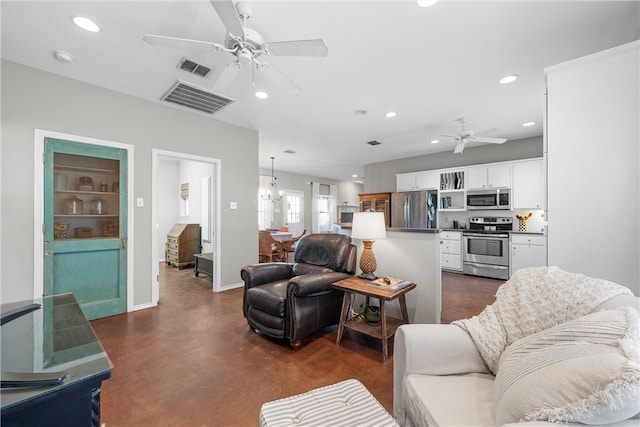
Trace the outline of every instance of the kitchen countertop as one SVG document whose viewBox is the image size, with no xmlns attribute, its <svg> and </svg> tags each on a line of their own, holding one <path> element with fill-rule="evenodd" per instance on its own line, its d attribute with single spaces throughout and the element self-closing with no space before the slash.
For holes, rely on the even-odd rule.
<svg viewBox="0 0 640 427">
<path fill-rule="evenodd" d="M 540 232 L 525 231 L 527 232 L 516 230 L 497 230 L 497 232 L 513 234 L 518 234 L 539 235 L 544 235 L 544 233 Z M 465 229 L 444 228 L 439 231 L 456 232 L 462 232 L 473 231 L 475 230 Z"/>
<path fill-rule="evenodd" d="M 387 227 L 386 230 L 388 232 L 404 232 L 421 233 L 425 233 L 436 234 L 441 232 L 443 230 L 437 229 L 426 229 L 409 228 L 391 227 Z M 348 229 L 348 230 L 352 229 L 352 225 L 340 225 L 342 229 Z"/>
<path fill-rule="evenodd" d="M 459 232 L 474 231 L 469 229 L 455 229 L 451 228 L 433 229 L 420 229 L 410 228 L 388 227 L 386 232 L 400 232 L 423 233 L 428 233 L 435 234 L 440 233 L 444 231 L 449 232 Z M 499 232 L 513 234 L 543 235 L 545 234 L 541 232 L 524 232 L 517 230 L 499 230 Z M 351 225 L 341 225 L 341 228 L 350 230 L 352 228 Z"/>
</svg>

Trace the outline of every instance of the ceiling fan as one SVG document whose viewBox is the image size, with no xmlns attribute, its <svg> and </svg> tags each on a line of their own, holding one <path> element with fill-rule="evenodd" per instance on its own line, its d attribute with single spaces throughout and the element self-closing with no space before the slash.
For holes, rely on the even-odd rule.
<svg viewBox="0 0 640 427">
<path fill-rule="evenodd" d="M 462 127 L 462 131 L 455 135 L 440 135 L 453 138 L 453 140 L 458 142 L 454 150 L 454 154 L 461 154 L 463 151 L 466 143 L 471 142 L 490 143 L 495 144 L 502 144 L 508 140 L 505 138 L 498 138 L 482 137 L 477 135 L 489 132 L 497 131 L 500 129 L 489 129 L 477 133 L 465 129 L 465 124 L 468 118 L 462 117 L 454 120 L 461 123 Z"/>
<path fill-rule="evenodd" d="M 226 37 L 223 44 L 212 42 L 146 34 L 142 39 L 149 44 L 181 49 L 204 49 L 229 55 L 232 59 L 220 74 L 212 89 L 217 92 L 224 92 L 230 87 L 245 64 L 251 64 L 252 72 L 258 71 L 264 74 L 266 78 L 281 86 L 293 95 L 299 94 L 301 90 L 293 81 L 269 63 L 257 60 L 263 55 L 270 56 L 298 56 L 321 57 L 327 56 L 328 48 L 322 39 L 265 42 L 260 34 L 246 25 L 253 12 L 253 8 L 249 3 L 241 1 L 234 5 L 233 0 L 209 0 L 226 28 Z M 255 77 L 251 80 L 255 85 Z"/>
</svg>

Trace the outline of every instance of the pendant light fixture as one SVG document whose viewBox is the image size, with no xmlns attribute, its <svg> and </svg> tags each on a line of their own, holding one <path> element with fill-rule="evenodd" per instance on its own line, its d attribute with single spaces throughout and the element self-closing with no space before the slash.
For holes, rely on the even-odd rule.
<svg viewBox="0 0 640 427">
<path fill-rule="evenodd" d="M 269 183 L 269 187 L 266 197 L 263 193 L 261 196 L 263 200 L 270 200 L 274 202 L 282 200 L 282 194 L 277 192 L 277 188 L 276 179 L 277 179 L 274 175 L 274 161 L 275 157 L 272 156 L 271 159 L 272 166 L 271 167 L 271 182 Z"/>
<path fill-rule="evenodd" d="M 282 192 L 277 192 L 276 178 L 274 175 L 274 168 L 273 166 L 275 157 L 271 156 L 271 161 L 272 165 L 271 170 L 271 182 L 269 183 L 269 187 L 267 191 L 267 195 L 261 194 L 261 197 L 263 200 L 267 200 L 271 202 L 271 216 L 270 229 L 276 229 L 275 216 L 275 204 L 282 199 Z"/>
</svg>

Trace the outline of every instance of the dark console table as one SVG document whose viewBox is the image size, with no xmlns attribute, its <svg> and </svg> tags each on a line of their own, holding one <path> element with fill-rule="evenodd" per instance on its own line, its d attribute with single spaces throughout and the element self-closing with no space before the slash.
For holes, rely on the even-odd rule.
<svg viewBox="0 0 640 427">
<path fill-rule="evenodd" d="M 2 315 L 18 308 L 31 305 L 31 309 L 25 314 L 7 321 L 3 320 L 1 338 L 1 366 L 2 373 L 1 408 L 1 426 L 100 426 L 100 393 L 102 381 L 110 378 L 113 366 L 76 300 L 72 294 L 62 294 L 22 302 L 2 304 Z M 20 387 L 24 380 L 45 380 L 45 384 L 35 382 L 36 387 L 24 388 Z"/>
<path fill-rule="evenodd" d="M 203 273 L 213 278 L 213 253 L 202 253 L 194 255 L 195 261 L 195 266 L 194 273 L 197 278 L 199 273 Z"/>
</svg>

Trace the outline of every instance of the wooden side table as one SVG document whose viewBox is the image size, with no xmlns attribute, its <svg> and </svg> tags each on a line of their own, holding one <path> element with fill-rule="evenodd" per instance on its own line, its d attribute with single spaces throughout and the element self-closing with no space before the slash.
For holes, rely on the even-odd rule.
<svg viewBox="0 0 640 427">
<path fill-rule="evenodd" d="M 382 340 L 383 356 L 383 362 L 386 366 L 388 362 L 388 339 L 393 336 L 397 328 L 401 325 L 409 322 L 405 294 L 416 287 L 415 282 L 398 290 L 392 291 L 377 287 L 369 286 L 369 280 L 364 280 L 354 276 L 337 282 L 333 283 L 333 287 L 344 292 L 344 296 L 336 342 L 339 346 L 345 328 L 351 329 L 359 332 Z M 369 325 L 363 320 L 350 316 L 355 299 L 351 296 L 355 294 L 358 294 L 378 299 L 380 303 L 380 326 Z M 386 316 L 385 306 L 385 302 L 393 300 L 397 298 L 399 301 L 403 319 L 397 319 Z"/>
</svg>

